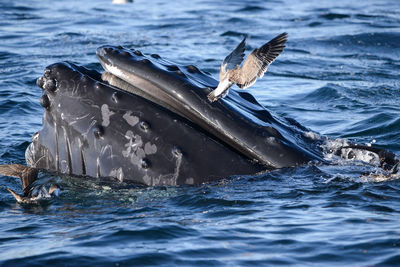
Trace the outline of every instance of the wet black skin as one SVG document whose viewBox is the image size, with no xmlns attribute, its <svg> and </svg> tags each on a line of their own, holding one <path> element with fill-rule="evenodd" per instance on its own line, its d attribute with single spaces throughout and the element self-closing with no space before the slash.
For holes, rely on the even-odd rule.
<svg viewBox="0 0 400 267">
<path fill-rule="evenodd" d="M 44 90 L 40 102 L 44 109 L 42 130 L 35 134 L 26 152 L 26 159 L 29 167 L 88 178 L 110 178 L 114 180 L 151 186 L 164 185 L 200 184 L 235 175 L 249 175 L 277 168 L 292 167 L 315 161 L 324 163 L 318 141 L 308 138 L 305 132 L 309 130 L 293 120 L 274 116 L 258 103 L 249 93 L 232 90 L 226 98 L 210 103 L 206 96 L 219 82 L 193 65 L 184 66 L 173 64 L 154 54 L 149 57 L 144 56 L 140 51 L 106 46 L 98 49 L 97 54 L 102 65 L 119 76 L 108 73 L 101 73 L 68 63 L 57 63 L 46 68 L 43 77 L 38 78 L 37 85 Z M 380 157 L 382 167 L 396 169 L 399 164 L 393 153 L 369 148 Z"/>
<path fill-rule="evenodd" d="M 119 88 L 108 84 L 97 71 L 89 70 L 70 63 L 57 63 L 46 68 L 43 77 L 39 78 L 37 84 L 44 90 L 40 102 L 44 109 L 43 120 L 43 129 L 33 136 L 33 140 L 26 153 L 28 165 L 35 168 L 86 177 L 106 178 L 147 185 L 166 185 L 199 184 L 235 175 L 253 174 L 277 168 L 297 166 L 313 161 L 323 161 L 321 152 L 315 141 L 307 138 L 304 134 L 305 129 L 294 121 L 275 118 L 248 93 L 231 91 L 228 97 L 213 103 L 208 102 L 206 95 L 219 83 L 193 65 L 179 66 L 164 60 L 159 55 L 144 56 L 141 52 L 128 50 L 118 47 L 103 47 L 98 49 L 98 56 L 103 66 L 107 63 L 132 76 L 123 80 L 111 74 L 107 75 Z M 122 89 L 131 86 L 135 94 Z"/>
</svg>

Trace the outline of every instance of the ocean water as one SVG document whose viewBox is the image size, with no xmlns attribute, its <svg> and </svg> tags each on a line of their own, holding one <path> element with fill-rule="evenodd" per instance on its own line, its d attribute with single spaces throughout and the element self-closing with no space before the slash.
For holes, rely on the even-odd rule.
<svg viewBox="0 0 400 267">
<path fill-rule="evenodd" d="M 290 1 L 233 1 L 171 1 L 135 0 L 133 4 L 113 5 L 111 0 L 93 1 L 77 1 L 21 0 L 0 2 L 0 164 L 25 163 L 24 154 L 33 133 L 41 129 L 42 109 L 39 103 L 41 91 L 34 83 L 47 65 L 66 60 L 101 71 L 101 67 L 95 55 L 96 47 L 107 44 L 127 46 L 149 54 L 158 53 L 163 57 L 181 64 L 193 64 L 217 77 L 221 60 L 240 42 L 243 35 L 248 35 L 247 53 L 282 32 L 290 33 L 287 48 L 270 67 L 265 76 L 248 90 L 274 115 L 295 119 L 304 126 L 328 138 L 326 150 L 349 141 L 381 147 L 400 155 L 400 5 L 397 0 L 379 1 Z M 168 266 L 242 266 L 295 265 L 398 266 L 400 262 L 400 181 L 397 176 L 361 175 L 366 172 L 380 172 L 376 166 L 356 160 L 344 160 L 325 153 L 334 164 L 305 166 L 278 170 L 254 176 L 238 176 L 199 186 L 141 188 L 125 185 L 114 185 L 101 181 L 83 181 L 79 178 L 42 175 L 43 180 L 57 180 L 64 189 L 60 197 L 37 205 L 19 205 L 6 189 L 21 190 L 20 180 L 9 177 L 0 176 L 0 266 L 66 265 L 123 266 L 157 265 Z"/>
</svg>

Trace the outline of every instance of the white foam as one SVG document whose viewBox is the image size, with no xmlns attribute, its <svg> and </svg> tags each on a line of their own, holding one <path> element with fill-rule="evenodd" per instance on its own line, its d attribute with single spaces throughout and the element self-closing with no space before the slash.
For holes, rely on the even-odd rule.
<svg viewBox="0 0 400 267">
<path fill-rule="evenodd" d="M 376 153 L 362 149 L 352 148 L 342 148 L 348 146 L 349 146 L 349 142 L 344 139 L 328 139 L 320 146 L 323 150 L 324 158 L 339 164 L 343 163 L 343 161 L 361 161 L 369 164 L 378 165 L 379 163 L 379 157 Z"/>
<path fill-rule="evenodd" d="M 395 174 L 386 173 L 380 169 L 373 173 L 369 173 L 368 175 L 364 175 L 360 176 L 360 181 L 363 182 L 382 182 L 399 179 L 400 178 L 400 174 L 399 173 Z"/>
</svg>

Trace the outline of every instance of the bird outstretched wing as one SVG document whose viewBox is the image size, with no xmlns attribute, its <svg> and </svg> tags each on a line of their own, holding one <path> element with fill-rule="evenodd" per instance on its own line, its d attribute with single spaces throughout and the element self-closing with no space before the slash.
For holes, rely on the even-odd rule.
<svg viewBox="0 0 400 267">
<path fill-rule="evenodd" d="M 246 37 L 244 37 L 244 38 L 238 46 L 224 59 L 221 65 L 220 70 L 220 81 L 226 71 L 228 70 L 236 68 L 237 66 L 241 64 L 244 58 L 245 52 L 244 54 L 245 49 L 245 45 Z"/>
<path fill-rule="evenodd" d="M 22 184 L 22 188 L 25 196 L 29 193 L 30 185 L 35 181 L 36 181 L 38 174 L 38 170 L 34 168 L 19 164 L 9 164 L 7 165 L 0 165 L 0 173 L 1 175 L 17 177 L 21 179 Z"/>
<path fill-rule="evenodd" d="M 244 89 L 254 84 L 258 77 L 261 78 L 267 70 L 269 66 L 279 55 L 283 51 L 284 45 L 287 40 L 287 33 L 282 33 L 270 41 L 259 48 L 253 50 L 251 54 L 247 57 L 242 67 L 236 71 L 231 80 L 233 82 L 237 84 L 240 88 Z"/>
</svg>

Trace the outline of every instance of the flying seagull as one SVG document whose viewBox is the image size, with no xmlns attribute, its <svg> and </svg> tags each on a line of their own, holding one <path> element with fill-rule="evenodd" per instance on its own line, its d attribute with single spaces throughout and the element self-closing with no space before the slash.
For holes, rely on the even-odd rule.
<svg viewBox="0 0 400 267">
<path fill-rule="evenodd" d="M 246 59 L 241 67 L 240 66 L 244 58 L 246 36 L 242 41 L 223 61 L 220 67 L 220 80 L 216 89 L 211 92 L 208 96 L 209 101 L 213 102 L 224 96 L 228 93 L 230 87 L 234 84 L 243 89 L 249 87 L 255 83 L 257 79 L 257 77 L 262 78 L 269 66 L 279 55 L 283 51 L 284 45 L 287 40 L 287 33 L 282 33 L 261 47 L 254 49 Z"/>
</svg>

